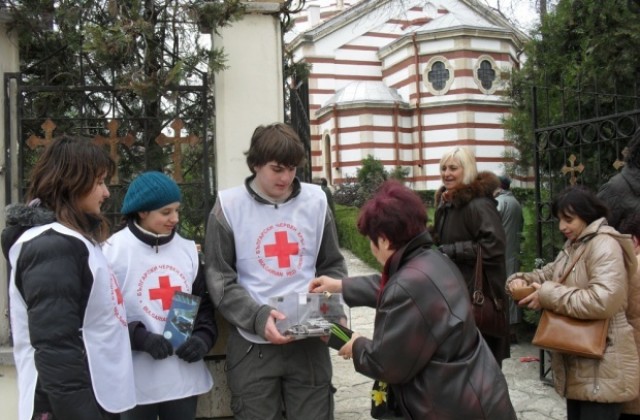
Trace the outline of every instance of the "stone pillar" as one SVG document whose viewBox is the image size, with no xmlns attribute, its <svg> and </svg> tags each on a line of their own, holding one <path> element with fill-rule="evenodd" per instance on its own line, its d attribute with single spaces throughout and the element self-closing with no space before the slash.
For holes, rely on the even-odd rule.
<svg viewBox="0 0 640 420">
<path fill-rule="evenodd" d="M 9 130 L 10 126 L 16 124 L 16 96 L 11 92 L 7 92 L 7 85 L 4 74 L 19 71 L 19 63 L 18 42 L 14 34 L 7 33 L 7 27 L 10 22 L 9 13 L 5 10 L 0 10 L 0 65 L 0 89 L 2 100 L 0 100 L 0 131 L 3 135 L 0 141 L 3 150 L 0 154 L 0 215 L 0 232 L 5 226 L 5 207 L 10 200 L 17 200 L 18 188 L 16 181 L 17 169 L 18 165 L 14 158 L 12 162 L 6 157 L 16 156 L 17 139 L 15 129 Z M 12 347 L 9 347 L 8 289 L 8 270 L 5 258 L 0 256 L 0 407 L 2 407 L 2 418 L 13 419 L 18 419 L 16 371 L 13 358 Z M 8 111 L 5 106 L 6 102 L 4 98 L 8 98 L 12 105 Z M 16 84 L 13 80 L 9 85 L 9 89 L 16 89 Z M 11 183 L 9 183 L 9 174 L 11 174 Z"/>
<path fill-rule="evenodd" d="M 278 14 L 280 3 L 255 2 L 246 4 L 248 14 L 231 26 L 219 29 L 220 35 L 213 36 L 213 45 L 217 48 L 223 47 L 227 57 L 228 69 L 215 75 L 216 176 L 218 189 L 224 189 L 240 184 L 249 173 L 243 152 L 248 150 L 251 136 L 257 125 L 284 121 L 283 71 L 282 66 L 283 59 L 280 22 Z"/>
<path fill-rule="evenodd" d="M 258 125 L 284 121 L 283 60 L 281 28 L 278 14 L 282 2 L 255 1 L 246 3 L 247 14 L 239 21 L 230 26 L 218 29 L 219 35 L 213 35 L 212 43 L 215 48 L 223 48 L 227 58 L 227 69 L 216 74 L 214 78 L 215 110 L 215 154 L 216 182 L 218 190 L 240 185 L 250 173 L 246 165 L 244 152 L 248 150 L 252 133 Z M 230 393 L 226 385 L 225 362 L 225 351 L 229 328 L 233 328 L 217 313 L 218 328 L 220 333 L 218 341 L 212 352 L 213 357 L 207 363 L 216 383 L 210 393 L 199 398 L 197 418 L 231 418 Z"/>
<path fill-rule="evenodd" d="M 16 130 L 8 130 L 9 125 L 16 125 L 16 108 L 12 106 L 8 113 L 5 106 L 6 100 L 0 100 L 0 133 L 3 133 L 3 151 L 0 155 L 0 182 L 2 186 L 0 193 L 0 232 L 5 226 L 5 207 L 8 203 L 6 196 L 10 195 L 13 199 L 17 199 L 18 187 L 16 183 L 17 167 L 17 162 L 11 162 L 7 160 L 7 155 L 16 156 L 17 138 L 14 138 Z M 7 98 L 9 92 L 6 92 L 5 73 L 18 72 L 19 68 L 18 42 L 13 34 L 7 34 L 7 27 L 10 20 L 9 13 L 5 11 L 0 11 L 0 58 L 0 78 L 2 82 L 0 86 L 1 98 Z M 0 257 L 0 346 L 8 346 L 9 338 L 8 297 L 7 291 L 8 285 L 8 272 L 5 257 Z M 9 95 L 9 102 L 16 104 L 16 95 Z M 7 185 L 8 175 L 11 174 L 12 183 Z M 10 85 L 16 87 L 15 82 Z M 9 135 L 13 137 L 4 138 Z"/>
</svg>

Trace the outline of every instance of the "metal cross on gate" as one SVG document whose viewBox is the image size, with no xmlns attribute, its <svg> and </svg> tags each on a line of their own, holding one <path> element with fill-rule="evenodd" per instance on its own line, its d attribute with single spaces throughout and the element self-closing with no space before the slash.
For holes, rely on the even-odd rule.
<svg viewBox="0 0 640 420">
<path fill-rule="evenodd" d="M 585 168 L 583 164 L 575 165 L 575 162 L 577 159 L 575 155 L 571 154 L 568 159 L 570 166 L 566 166 L 566 165 L 561 168 L 562 173 L 565 175 L 568 173 L 571 173 L 570 182 L 571 185 L 576 185 L 577 181 L 576 173 L 582 173 Z"/>
<path fill-rule="evenodd" d="M 195 135 L 189 135 L 185 137 L 181 137 L 180 134 L 183 127 L 184 129 L 184 124 L 182 120 L 177 117 L 170 126 L 174 131 L 174 137 L 169 137 L 161 133 L 156 139 L 156 142 L 161 146 L 173 144 L 174 148 L 172 155 L 174 170 L 173 177 L 176 182 L 183 182 L 182 165 L 181 166 L 182 159 L 182 152 L 181 148 L 182 144 L 188 144 L 192 146 L 199 142 L 199 137 Z"/>
<path fill-rule="evenodd" d="M 29 148 L 33 150 L 40 146 L 46 146 L 50 144 L 53 140 L 52 136 L 53 132 L 57 126 L 52 120 L 48 118 L 41 126 L 45 134 L 44 138 L 39 137 L 33 134 L 26 140 L 26 143 Z"/>
<path fill-rule="evenodd" d="M 629 150 L 628 147 L 625 147 L 622 151 L 621 153 L 623 157 L 623 160 L 618 159 L 613 163 L 613 167 L 617 170 L 620 170 L 624 165 L 625 167 L 625 160 L 629 154 Z"/>
<path fill-rule="evenodd" d="M 135 140 L 134 136 L 130 132 L 124 137 L 117 137 L 117 131 L 120 125 L 115 119 L 111 119 L 107 125 L 109 132 L 109 137 L 104 137 L 98 134 L 94 139 L 94 143 L 98 145 L 109 145 L 110 149 L 110 157 L 115 163 L 115 171 L 111 179 L 111 184 L 119 184 L 119 164 L 120 156 L 118 153 L 118 143 L 125 145 L 130 148 L 133 144 Z"/>
</svg>

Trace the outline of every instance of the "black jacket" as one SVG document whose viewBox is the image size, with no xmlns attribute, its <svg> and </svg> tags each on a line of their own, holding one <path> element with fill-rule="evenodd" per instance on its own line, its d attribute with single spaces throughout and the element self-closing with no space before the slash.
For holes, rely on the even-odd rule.
<svg viewBox="0 0 640 420">
<path fill-rule="evenodd" d="M 607 219 L 609 225 L 619 230 L 621 221 L 626 217 L 640 212 L 640 169 L 630 166 L 625 166 L 620 173 L 614 176 L 606 183 L 602 185 L 597 196 L 609 206 L 611 214 Z"/>
<path fill-rule="evenodd" d="M 93 284 L 93 278 L 88 262 L 88 249 L 79 239 L 48 230 L 24 244 L 15 267 L 15 284 L 26 303 L 29 316 L 28 321 L 31 345 L 35 348 L 34 358 L 38 376 L 34 401 L 34 412 L 53 412 L 56 419 L 75 420 L 93 420 L 102 418 L 102 411 L 94 396 L 81 333 L 87 303 Z M 42 208 L 14 205 L 7 208 L 6 227 L 2 233 L 3 254 L 7 257 L 11 247 L 25 231 L 32 227 L 54 222 L 55 218 L 52 212 Z"/>
</svg>

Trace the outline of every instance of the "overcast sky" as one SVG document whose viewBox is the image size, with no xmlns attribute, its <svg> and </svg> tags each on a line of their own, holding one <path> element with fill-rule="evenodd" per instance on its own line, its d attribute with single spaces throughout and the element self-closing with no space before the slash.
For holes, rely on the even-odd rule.
<svg viewBox="0 0 640 420">
<path fill-rule="evenodd" d="M 502 11 L 506 16 L 514 21 L 525 32 L 533 27 L 538 22 L 538 14 L 535 8 L 535 0 L 480 0 L 491 7 L 497 8 L 498 3 Z"/>
</svg>

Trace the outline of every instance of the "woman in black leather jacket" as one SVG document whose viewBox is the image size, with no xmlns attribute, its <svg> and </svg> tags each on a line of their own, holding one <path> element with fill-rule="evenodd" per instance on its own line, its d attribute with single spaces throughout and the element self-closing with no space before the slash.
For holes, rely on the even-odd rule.
<svg viewBox="0 0 640 420">
<path fill-rule="evenodd" d="M 346 358 L 353 357 L 354 368 L 363 375 L 390 383 L 405 418 L 422 420 L 435 419 L 517 419 L 509 397 L 506 381 L 495 359 L 475 326 L 469 298 L 462 275 L 455 265 L 439 251 L 432 249 L 432 241 L 426 230 L 426 211 L 418 196 L 398 182 L 386 181 L 378 192 L 361 210 L 358 221 L 359 232 L 369 238 L 373 254 L 384 267 L 382 275 L 360 276 L 339 280 L 324 276 L 312 280 L 310 287 L 311 292 L 342 292 L 348 306 L 367 306 L 376 308 L 373 338 L 369 339 L 354 333 L 351 339 L 338 353 Z"/>
</svg>

